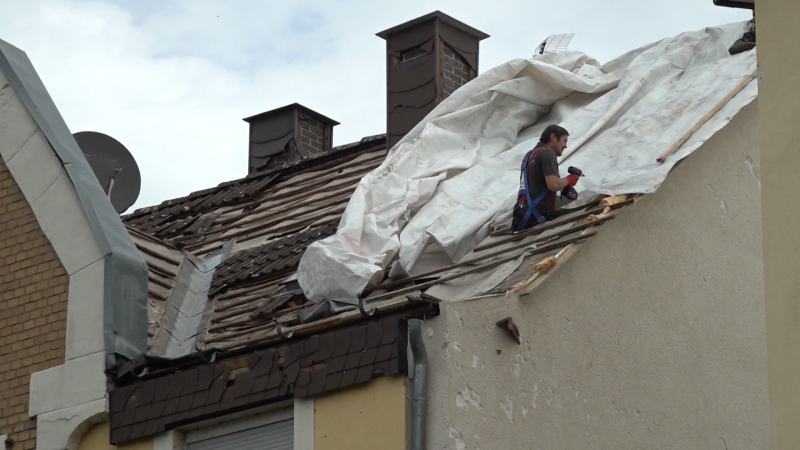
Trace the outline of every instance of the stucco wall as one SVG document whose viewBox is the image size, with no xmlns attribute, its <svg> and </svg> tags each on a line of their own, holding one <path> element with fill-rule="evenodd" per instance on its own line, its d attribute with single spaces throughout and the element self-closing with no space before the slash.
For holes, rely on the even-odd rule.
<svg viewBox="0 0 800 450">
<path fill-rule="evenodd" d="M 153 450 L 153 442 L 152 438 L 146 439 L 139 441 L 114 446 L 109 444 L 109 427 L 107 421 L 93 427 L 83 438 L 77 450 Z"/>
<path fill-rule="evenodd" d="M 762 205 L 764 237 L 764 258 L 771 425 L 773 448 L 800 448 L 800 343 L 800 303 L 798 299 L 800 264 L 796 251 L 800 245 L 800 228 L 796 224 L 797 213 L 800 209 L 800 179 L 797 175 L 800 159 L 798 148 L 800 133 L 797 120 L 800 115 L 800 100 L 797 95 L 800 88 L 800 54 L 796 49 L 800 35 L 800 2 L 779 0 L 758 0 L 756 4 L 757 36 L 757 55 L 762 74 L 760 87 L 761 111 L 759 118 L 760 143 L 762 151 L 761 166 L 763 177 Z"/>
<path fill-rule="evenodd" d="M 443 316 L 428 323 L 432 371 L 430 448 L 442 448 L 444 438 L 451 449 L 527 448 L 542 449 L 589 448 L 640 448 L 767 449 L 768 421 L 758 162 L 757 104 L 746 107 L 729 125 L 674 170 L 657 193 L 627 207 L 530 296 L 519 299 L 514 295 L 447 303 Z M 521 347 L 493 323 L 510 315 L 521 328 Z"/>
<path fill-rule="evenodd" d="M 376 449 L 389 450 L 406 450 L 406 433 L 405 376 L 386 376 L 376 378 L 368 383 L 314 398 L 314 450 L 325 450 Z"/>
</svg>

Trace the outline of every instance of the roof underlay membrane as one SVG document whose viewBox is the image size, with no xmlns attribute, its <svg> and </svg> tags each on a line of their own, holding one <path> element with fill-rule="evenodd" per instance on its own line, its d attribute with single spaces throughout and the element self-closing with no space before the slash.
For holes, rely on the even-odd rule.
<svg viewBox="0 0 800 450">
<path fill-rule="evenodd" d="M 727 48 L 745 32 L 744 22 L 688 32 L 635 49 L 603 65 L 579 51 L 568 51 L 509 61 L 483 73 L 442 102 L 392 149 L 381 165 L 359 181 L 334 235 L 309 245 L 299 264 L 297 279 L 306 297 L 315 302 L 333 300 L 355 304 L 366 288 L 385 277 L 384 269 L 397 260 L 412 274 L 463 259 L 494 231 L 510 225 L 512 205 L 519 187 L 519 165 L 523 155 L 535 145 L 542 130 L 552 122 L 564 126 L 571 134 L 569 145 L 559 163 L 579 167 L 585 174 L 578 186 L 582 202 L 596 201 L 598 195 L 646 194 L 655 192 L 675 164 L 698 148 L 757 96 L 755 50 L 731 56 Z M 513 261 L 504 270 L 509 274 L 522 263 Z"/>
</svg>

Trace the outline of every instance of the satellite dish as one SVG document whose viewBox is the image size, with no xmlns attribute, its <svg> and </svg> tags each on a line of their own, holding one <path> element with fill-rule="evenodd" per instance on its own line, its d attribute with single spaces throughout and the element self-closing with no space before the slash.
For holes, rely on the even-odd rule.
<svg viewBox="0 0 800 450">
<path fill-rule="evenodd" d="M 552 35 L 547 38 L 538 46 L 534 56 L 546 53 L 552 53 L 566 50 L 574 35 L 574 33 L 569 33 L 567 34 L 562 34 Z"/>
<path fill-rule="evenodd" d="M 140 173 L 137 163 L 131 154 L 119 141 L 105 134 L 89 131 L 75 133 L 73 136 L 116 211 L 121 214 L 130 207 L 137 199 L 140 192 L 141 182 Z"/>
</svg>

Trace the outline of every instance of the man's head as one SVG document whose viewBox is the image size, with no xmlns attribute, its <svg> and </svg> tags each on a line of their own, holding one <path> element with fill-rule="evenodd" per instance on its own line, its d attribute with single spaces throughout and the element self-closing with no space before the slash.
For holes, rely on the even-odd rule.
<svg viewBox="0 0 800 450">
<path fill-rule="evenodd" d="M 554 150 L 557 156 L 561 156 L 567 146 L 567 142 L 569 135 L 568 131 L 562 127 L 554 124 L 546 127 L 541 136 L 540 141 L 548 147 Z"/>
</svg>

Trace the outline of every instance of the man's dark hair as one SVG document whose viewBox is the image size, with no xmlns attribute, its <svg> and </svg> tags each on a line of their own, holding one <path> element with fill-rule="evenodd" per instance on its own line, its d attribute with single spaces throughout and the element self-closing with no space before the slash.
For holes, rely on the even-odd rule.
<svg viewBox="0 0 800 450">
<path fill-rule="evenodd" d="M 556 140 L 560 140 L 564 136 L 570 136 L 567 130 L 559 125 L 551 124 L 546 127 L 541 136 L 540 142 L 547 144 L 550 140 L 550 135 L 555 133 Z"/>
</svg>

